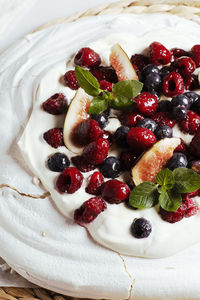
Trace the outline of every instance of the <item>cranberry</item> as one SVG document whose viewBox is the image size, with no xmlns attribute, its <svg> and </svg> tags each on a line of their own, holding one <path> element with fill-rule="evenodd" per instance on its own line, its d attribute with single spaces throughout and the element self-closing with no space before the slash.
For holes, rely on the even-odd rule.
<svg viewBox="0 0 200 300">
<path fill-rule="evenodd" d="M 192 111 L 188 111 L 187 114 L 186 118 L 184 119 L 179 123 L 181 128 L 182 129 L 187 132 L 191 134 L 195 134 L 200 126 L 200 118 L 196 113 Z"/>
<path fill-rule="evenodd" d="M 121 153 L 120 158 L 121 164 L 123 169 L 128 170 L 128 171 L 132 169 L 132 168 L 136 162 L 138 157 L 139 156 L 130 151 L 125 151 Z"/>
<path fill-rule="evenodd" d="M 194 72 L 195 68 L 196 70 L 196 65 L 194 61 L 189 57 L 180 57 L 179 59 L 178 57 L 172 65 L 172 69 L 176 72 L 180 73 L 183 77 L 187 76 Z"/>
<path fill-rule="evenodd" d="M 135 99 L 137 106 L 138 109 L 143 115 L 148 116 L 152 115 L 157 109 L 158 104 L 158 100 L 157 97 L 147 92 L 143 92 L 135 98 Z"/>
<path fill-rule="evenodd" d="M 153 132 L 150 130 L 146 128 L 138 127 L 134 127 L 136 128 L 131 128 L 127 135 L 127 142 L 129 146 L 139 153 L 143 151 L 148 149 L 156 143 L 156 138 Z"/>
<path fill-rule="evenodd" d="M 104 90 L 108 92 L 112 92 L 112 83 L 105 80 L 101 80 L 99 81 L 100 85 L 100 87 L 103 91 Z"/>
<path fill-rule="evenodd" d="M 97 171 L 95 172 L 90 176 L 88 184 L 85 190 L 86 190 L 87 193 L 94 195 L 99 195 L 101 192 L 101 187 L 104 182 L 104 179 L 101 173 Z"/>
<path fill-rule="evenodd" d="M 179 73 L 175 72 L 171 72 L 170 74 L 166 75 L 163 81 L 163 94 L 166 96 L 171 97 L 175 96 L 184 92 L 184 82 L 182 77 Z"/>
<path fill-rule="evenodd" d="M 174 126 L 176 122 L 175 121 L 171 116 L 169 112 L 157 112 L 151 116 L 151 120 L 152 118 L 159 126 L 166 125 L 170 127 L 173 127 Z"/>
<path fill-rule="evenodd" d="M 84 67 L 96 67 L 100 65 L 101 63 L 101 59 L 99 55 L 95 51 L 90 48 L 83 48 L 79 50 L 74 59 L 74 63 L 77 65 Z"/>
<path fill-rule="evenodd" d="M 190 144 L 189 149 L 190 153 L 196 157 L 200 158 L 200 130 L 198 130 L 196 134 L 193 138 Z"/>
<path fill-rule="evenodd" d="M 101 66 L 99 67 L 98 67 L 90 69 L 90 71 L 99 81 L 104 80 L 109 82 L 114 83 L 118 82 L 118 78 L 115 71 L 112 67 L 107 67 Z"/>
<path fill-rule="evenodd" d="M 75 71 L 73 70 L 69 70 L 71 71 L 68 71 L 64 74 L 63 79 L 66 85 L 67 86 L 73 90 L 77 90 L 79 87 L 79 86 L 78 82 L 76 78 Z"/>
<path fill-rule="evenodd" d="M 59 148 L 57 147 L 62 146 L 64 145 L 63 140 L 63 129 L 61 128 L 54 128 L 49 130 L 43 134 L 43 137 L 48 144 L 54 148 Z"/>
<path fill-rule="evenodd" d="M 138 70 L 142 71 L 145 66 L 149 64 L 149 59 L 148 57 L 141 54 L 134 54 L 133 56 L 132 54 L 130 61 L 131 59 L 131 62 L 135 68 L 137 70 Z"/>
<path fill-rule="evenodd" d="M 98 197 L 93 197 L 83 203 L 80 208 L 75 210 L 74 217 L 75 222 L 80 223 L 89 223 L 93 221 L 97 216 L 107 208 L 105 201 L 102 198 Z"/>
<path fill-rule="evenodd" d="M 86 161 L 91 163 L 92 164 L 97 165 L 103 162 L 103 160 L 107 157 L 110 144 L 109 143 L 106 139 L 101 138 L 97 140 L 93 142 L 92 142 L 84 148 L 83 153 L 83 157 Z"/>
<path fill-rule="evenodd" d="M 175 60 L 180 57 L 184 56 L 188 56 L 188 52 L 187 52 L 184 50 L 180 48 L 173 48 L 170 50 Z"/>
<path fill-rule="evenodd" d="M 191 55 L 196 64 L 196 67 L 200 67 L 200 45 L 194 45 L 191 50 Z"/>
<path fill-rule="evenodd" d="M 68 167 L 70 168 L 66 168 L 59 176 L 56 182 L 56 186 L 59 192 L 62 193 L 66 192 L 71 194 L 76 192 L 81 186 L 83 181 L 83 175 L 74 167 Z"/>
<path fill-rule="evenodd" d="M 104 199 L 111 204 L 118 204 L 124 201 L 129 197 L 130 193 L 130 189 L 127 184 L 116 179 L 106 181 L 102 187 L 102 195 L 103 199 Z"/>
<path fill-rule="evenodd" d="M 76 157 L 72 157 L 71 160 L 72 162 L 78 170 L 85 173 L 86 172 L 88 172 L 93 170 L 97 167 L 93 164 L 92 164 L 84 159 L 82 156 L 74 156 Z"/>
<path fill-rule="evenodd" d="M 144 119 L 144 118 L 140 113 L 134 112 L 126 112 L 122 113 L 119 117 L 120 122 L 125 126 L 131 127 L 135 126 L 138 122 Z"/>
<path fill-rule="evenodd" d="M 65 96 L 61 93 L 56 93 L 44 102 L 43 102 L 42 106 L 44 110 L 51 114 L 56 115 L 64 113 L 67 111 L 67 102 Z"/>
<path fill-rule="evenodd" d="M 154 42 L 150 44 L 149 48 L 149 52 L 150 58 L 152 63 L 156 65 L 165 65 L 169 63 L 170 63 L 172 55 L 170 51 L 160 43 L 158 42 Z"/>
</svg>

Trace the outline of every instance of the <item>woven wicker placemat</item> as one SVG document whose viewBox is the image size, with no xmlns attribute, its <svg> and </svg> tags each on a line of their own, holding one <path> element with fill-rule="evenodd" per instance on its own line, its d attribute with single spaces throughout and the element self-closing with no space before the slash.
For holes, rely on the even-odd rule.
<svg viewBox="0 0 200 300">
<path fill-rule="evenodd" d="M 169 13 L 178 15 L 191 20 L 197 20 L 200 15 L 200 0 L 144 0 L 138 1 L 125 0 L 117 2 L 111 4 L 107 3 L 85 11 L 79 12 L 67 17 L 56 19 L 45 24 L 36 29 L 35 32 L 51 26 L 68 22 L 74 22 L 84 17 L 102 15 L 107 14 L 130 13 L 138 14 L 145 13 Z M 78 300 L 78 298 L 74 298 L 66 296 L 61 295 L 57 293 L 41 288 L 24 288 L 2 287 L 0 290 L 0 300 L 55 300 Z"/>
</svg>

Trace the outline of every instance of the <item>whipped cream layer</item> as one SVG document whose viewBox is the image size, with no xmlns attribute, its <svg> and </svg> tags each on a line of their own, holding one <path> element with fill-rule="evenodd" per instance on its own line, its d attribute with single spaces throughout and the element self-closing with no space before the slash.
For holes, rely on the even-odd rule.
<svg viewBox="0 0 200 300">
<path fill-rule="evenodd" d="M 153 41 L 159 41 L 169 48 L 178 47 L 188 50 L 195 44 L 199 43 L 200 37 L 200 26 L 191 22 L 167 15 L 156 15 L 134 16 L 125 15 L 118 17 L 108 17 L 101 30 L 99 26 L 91 28 L 86 34 L 83 29 L 71 38 L 71 47 L 65 49 L 65 44 L 59 28 L 55 29 L 55 34 L 50 35 L 46 46 L 49 50 L 48 57 L 33 67 L 31 76 L 34 76 L 34 69 L 39 70 L 38 83 L 35 87 L 34 104 L 30 119 L 20 140 L 19 145 L 27 164 L 35 175 L 39 177 L 45 187 L 51 194 L 52 198 L 60 212 L 69 219 L 73 219 L 74 210 L 79 207 L 85 201 L 93 197 L 85 192 L 88 178 L 93 172 L 84 173 L 84 181 L 82 186 L 75 194 L 60 194 L 55 188 L 55 182 L 59 174 L 49 170 L 45 163 L 49 156 L 59 151 L 66 154 L 69 158 L 76 155 L 64 147 L 53 149 L 43 140 L 43 133 L 54 127 L 63 127 L 64 116 L 53 116 L 43 111 L 41 104 L 48 98 L 55 93 L 61 92 L 65 94 L 69 103 L 74 95 L 74 92 L 60 83 L 61 76 L 69 69 L 73 67 L 71 56 L 83 46 L 89 46 L 100 54 L 103 64 L 109 65 L 110 46 L 118 42 L 129 56 L 136 53 L 145 52 L 145 48 Z M 107 209 L 102 213 L 91 223 L 87 227 L 94 240 L 106 247 L 127 255 L 157 258 L 171 255 L 191 245 L 200 241 L 198 230 L 200 226 L 200 214 L 180 221 L 172 225 L 162 220 L 158 213 L 158 207 L 142 210 L 134 210 L 127 208 L 123 203 L 118 205 L 114 204 L 107 204 Z M 134 219 L 144 217 L 152 223 L 152 232 L 148 238 L 136 239 L 130 233 L 130 227 Z M 23 63 L 26 68 L 28 62 L 19 53 L 19 72 L 11 75 L 13 82 L 18 75 L 23 79 Z M 174 129 L 174 137 L 181 137 L 188 145 L 193 135 L 183 134 L 176 125 Z M 114 131 L 121 125 L 117 120 L 112 120 L 106 129 Z M 38 47 L 45 47 L 44 43 L 38 40 L 36 55 L 39 55 Z M 35 58 L 33 49 L 30 54 L 30 61 Z M 28 88 L 33 89 L 33 86 L 24 86 L 24 91 Z M 111 151 L 109 155 L 117 154 Z M 200 199 L 196 197 L 197 204 Z M 53 38 L 54 43 L 49 42 Z M 101 38 L 93 42 L 96 38 Z M 62 59 L 58 63 L 55 61 Z M 123 176 L 118 179 L 123 180 Z M 43 65 L 45 61 L 45 69 Z"/>
</svg>

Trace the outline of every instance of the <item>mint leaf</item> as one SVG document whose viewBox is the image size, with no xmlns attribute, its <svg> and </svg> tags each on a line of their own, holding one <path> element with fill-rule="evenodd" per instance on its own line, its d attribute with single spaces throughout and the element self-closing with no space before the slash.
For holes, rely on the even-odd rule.
<svg viewBox="0 0 200 300">
<path fill-rule="evenodd" d="M 126 109 L 128 107 L 132 107 L 130 106 L 134 105 L 134 103 L 132 99 L 123 98 L 123 97 L 120 99 L 116 98 L 111 101 L 110 102 L 110 106 L 115 109 L 120 110 Z"/>
<path fill-rule="evenodd" d="M 159 202 L 161 206 L 164 210 L 169 211 L 175 212 L 180 206 L 182 202 L 182 198 L 180 194 L 173 190 L 168 190 L 166 191 L 162 191 L 159 196 Z"/>
<path fill-rule="evenodd" d="M 96 78 L 87 70 L 80 67 L 81 66 L 76 66 L 75 70 L 75 74 L 78 82 L 80 86 L 80 87 L 84 89 L 86 93 L 92 96 L 97 96 L 101 92 L 100 87 L 100 85 Z"/>
<path fill-rule="evenodd" d="M 137 208 L 143 209 L 146 208 L 150 208 L 157 204 L 158 202 L 158 198 L 157 185 L 152 182 L 145 181 L 147 182 L 144 182 L 135 187 L 132 191 L 129 198 L 129 204 L 134 207 Z"/>
<path fill-rule="evenodd" d="M 173 172 L 171 171 L 167 168 L 163 170 L 158 173 L 156 177 L 156 182 L 163 187 L 162 188 L 162 189 L 167 190 L 173 189 L 172 188 L 173 186 L 175 181 L 174 180 L 173 176 Z"/>
<path fill-rule="evenodd" d="M 96 96 L 98 97 L 94 97 L 90 104 L 90 107 L 88 113 L 91 114 L 99 114 L 106 110 L 108 107 L 108 101 L 99 96 L 100 97 Z"/>
<path fill-rule="evenodd" d="M 173 171 L 173 174 L 175 182 L 175 189 L 180 193 L 189 193 L 195 191 L 200 188 L 200 175 L 196 173 L 190 169 L 184 168 L 178 168 Z"/>
<path fill-rule="evenodd" d="M 115 84 L 114 85 L 112 91 L 113 95 L 115 99 L 119 99 L 125 101 L 125 99 L 128 100 L 135 98 L 141 91 L 143 87 L 143 85 L 140 81 L 134 80 L 124 80 L 126 81 L 121 81 Z"/>
</svg>

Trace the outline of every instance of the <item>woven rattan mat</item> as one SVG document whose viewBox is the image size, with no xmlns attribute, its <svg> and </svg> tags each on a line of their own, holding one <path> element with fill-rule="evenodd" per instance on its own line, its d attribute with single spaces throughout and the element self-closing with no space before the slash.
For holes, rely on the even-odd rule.
<svg viewBox="0 0 200 300">
<path fill-rule="evenodd" d="M 68 22 L 74 22 L 81 18 L 91 16 L 102 15 L 107 14 L 130 13 L 135 13 L 139 14 L 144 13 L 168 13 L 175 14 L 182 17 L 193 20 L 197 21 L 200 16 L 200 0 L 146 0 L 136 1 L 124 0 L 110 4 L 104 4 L 86 11 L 79 12 L 69 17 L 57 19 L 47 23 L 36 29 L 38 31 L 47 27 L 57 24 Z M 35 288 L 31 289 L 15 288 L 7 288 L 0 288 L 0 299 L 7 300 L 66 300 L 64 299 L 73 300 L 78 300 L 78 298 L 73 298 L 66 296 L 60 295 L 54 292 L 49 291 L 42 288 Z"/>
</svg>

